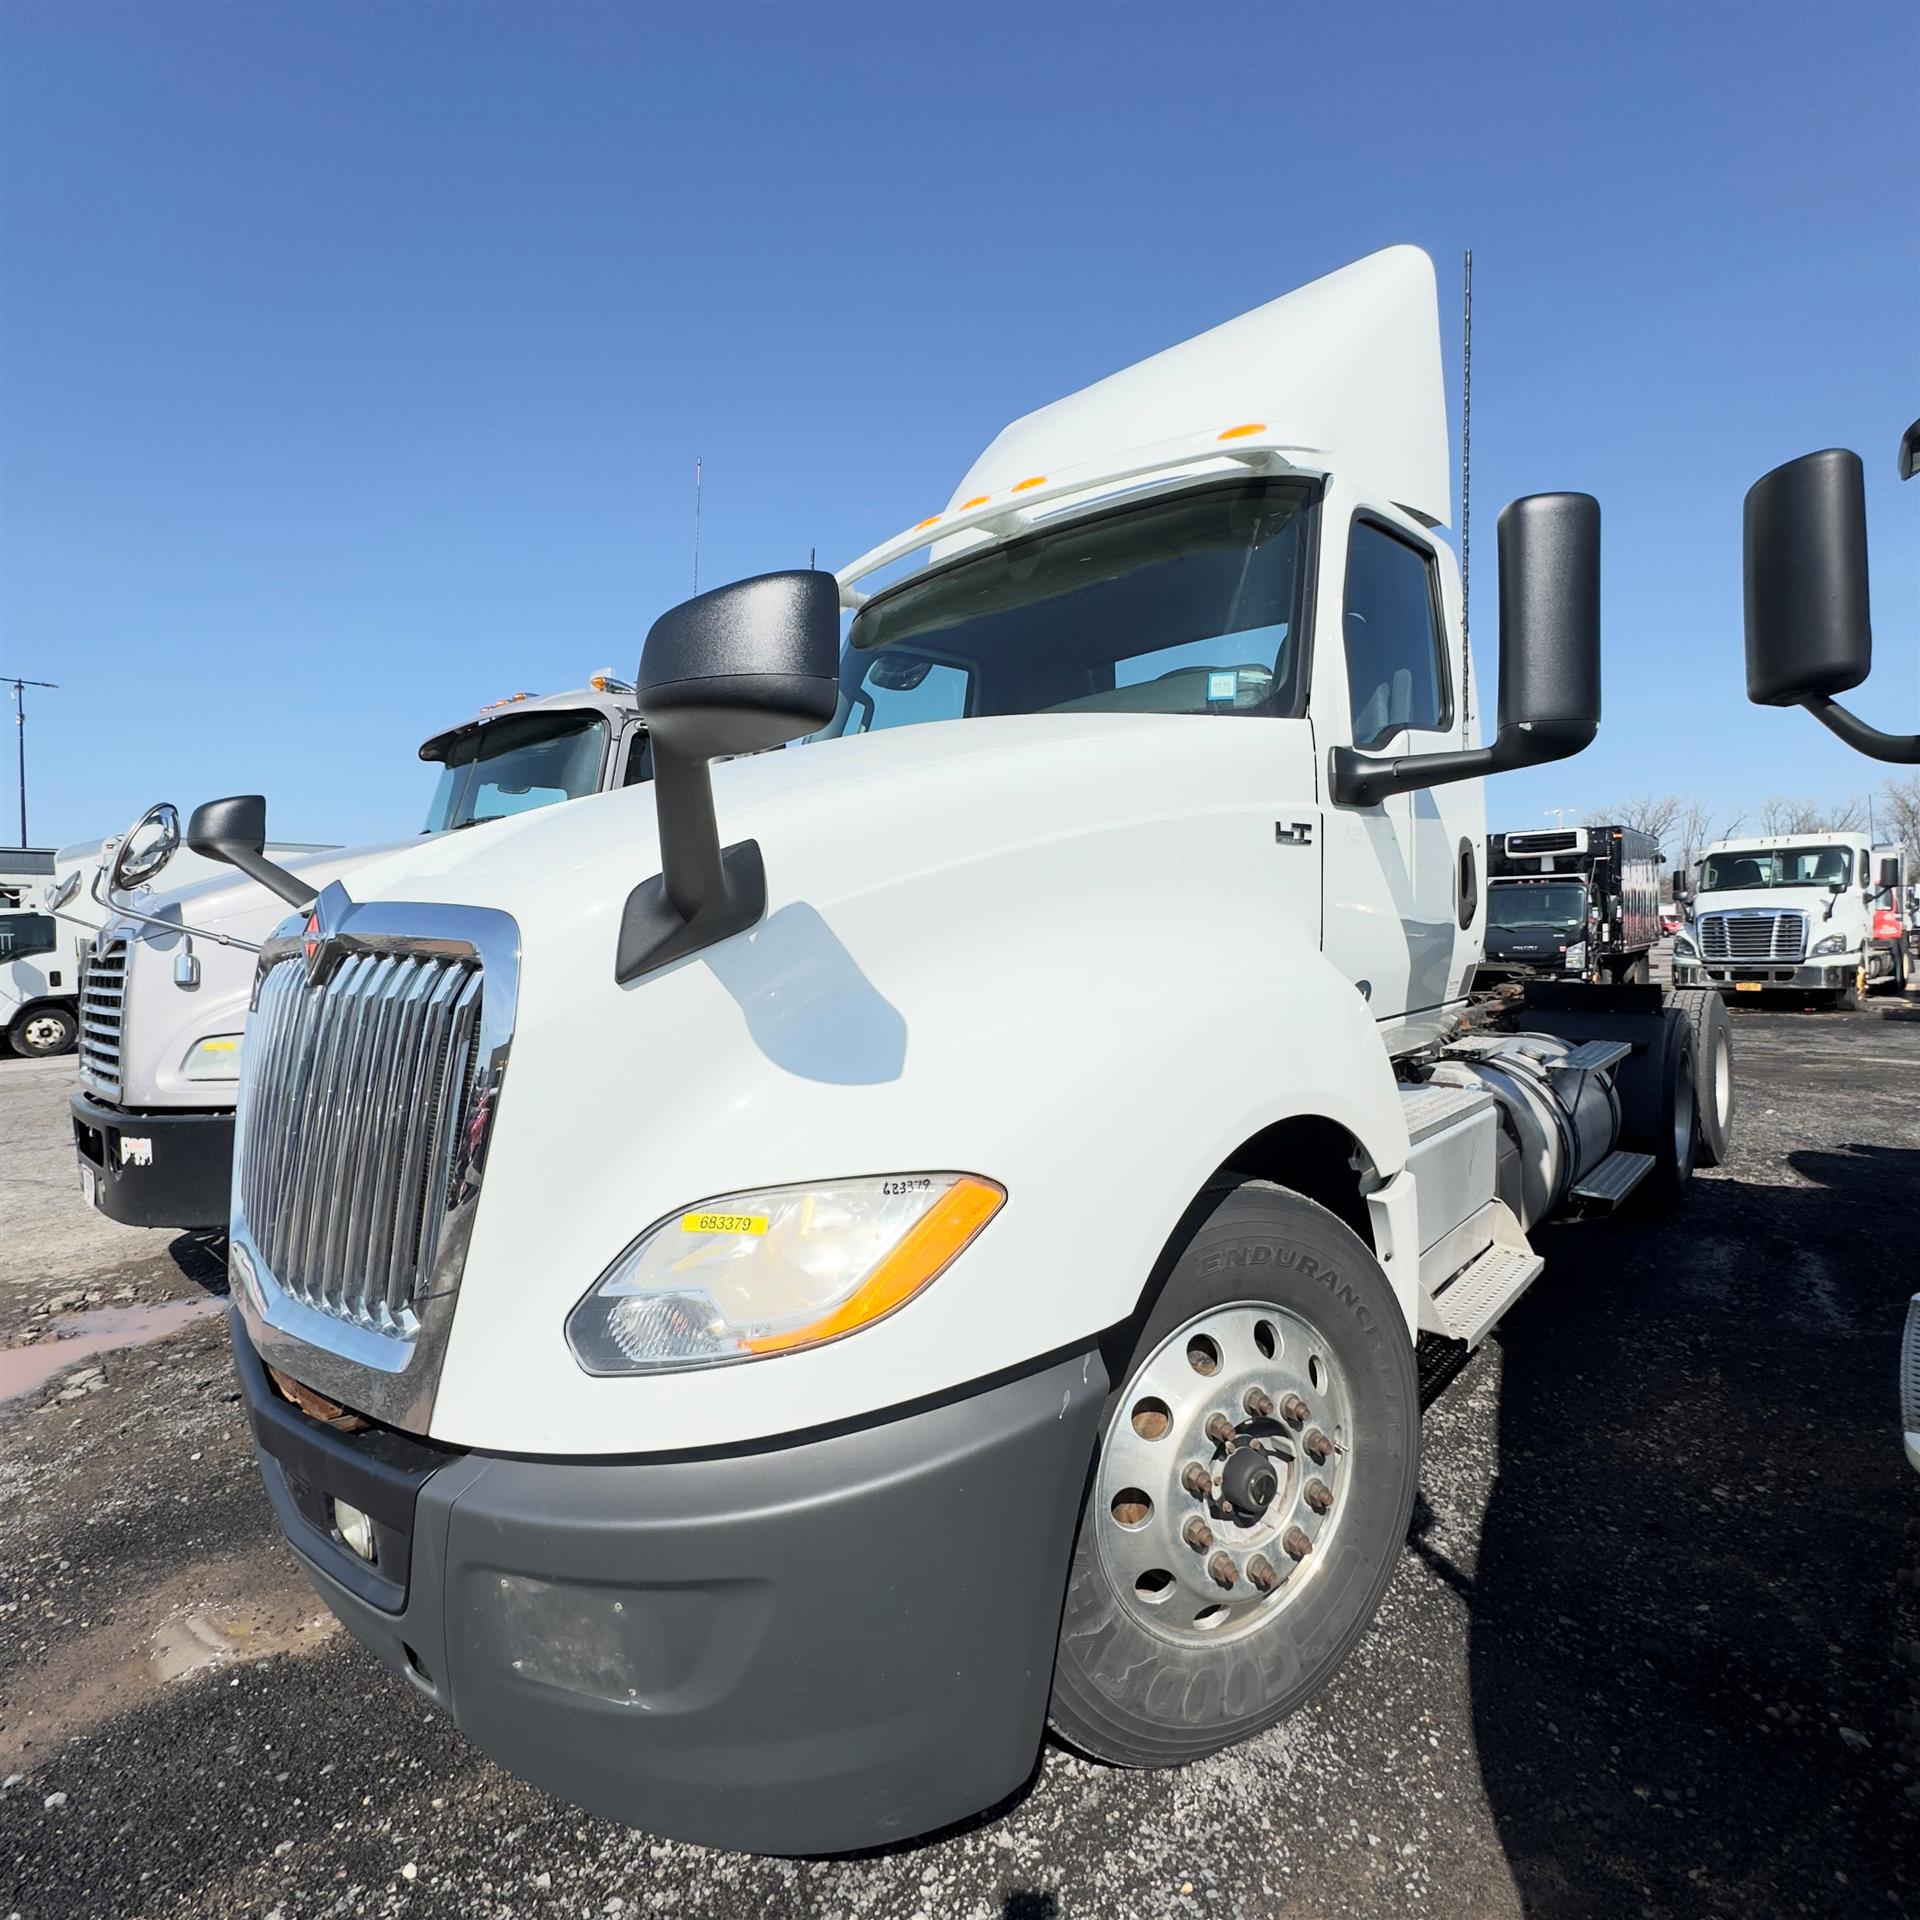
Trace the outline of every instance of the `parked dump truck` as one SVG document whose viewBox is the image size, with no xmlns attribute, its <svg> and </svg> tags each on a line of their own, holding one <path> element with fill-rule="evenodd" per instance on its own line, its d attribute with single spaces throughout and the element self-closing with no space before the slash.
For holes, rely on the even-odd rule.
<svg viewBox="0 0 1920 1920">
<path fill-rule="evenodd" d="M 1675 984 L 1710 987 L 1721 992 L 1795 991 L 1814 994 L 1843 1009 L 1855 1008 L 1866 990 L 1903 990 L 1908 971 L 1905 858 L 1898 845 L 1874 845 L 1865 833 L 1846 831 L 1732 838 L 1712 844 L 1699 865 L 1686 923 L 1674 946 Z"/>
<path fill-rule="evenodd" d="M 176 809 L 164 804 L 150 810 L 122 842 L 148 889 L 164 875 L 176 884 L 184 869 L 211 877 L 158 898 L 127 898 L 109 862 L 97 889 L 106 921 L 87 955 L 81 1022 L 81 1088 L 70 1100 L 78 1172 L 87 1202 L 127 1225 L 224 1228 L 230 1200 L 234 1103 L 243 1027 L 258 951 L 290 903 L 260 880 L 180 850 Z M 447 833 L 646 778 L 648 746 L 629 683 L 602 672 L 583 689 L 547 696 L 512 694 L 421 743 L 420 758 L 439 769 L 423 831 Z M 323 886 L 416 839 L 354 849 L 300 849 L 272 855 L 310 903 Z"/>
<path fill-rule="evenodd" d="M 1623 824 L 1508 832 L 1488 836 L 1489 889 L 1486 952 L 1477 973 L 1481 979 L 1552 978 L 1616 984 L 1649 984 L 1651 955 L 1660 938 L 1661 855 L 1656 837 Z"/>
<path fill-rule="evenodd" d="M 894 1843 L 995 1802 L 1030 1774 L 1047 1719 L 1080 1751 L 1120 1765 L 1172 1765 L 1256 1734 L 1325 1686 L 1371 1621 L 1406 1538 L 1421 1445 L 1416 1336 L 1482 1341 L 1541 1273 L 1540 1222 L 1683 1193 L 1693 1166 L 1693 1029 L 1650 988 L 1583 988 L 1579 1005 L 1461 1031 L 1485 930 L 1484 776 L 1579 751 L 1599 724 L 1599 507 L 1585 494 L 1531 495 L 1500 515 L 1499 729 L 1484 746 L 1461 636 L 1435 286 L 1424 253 L 1383 252 L 1013 422 L 938 508 L 839 571 L 771 574 L 701 595 L 653 624 L 638 695 L 655 740 L 653 786 L 398 853 L 327 889 L 263 949 L 242 1063 L 230 1253 L 237 1366 L 277 1520 L 327 1603 L 369 1647 L 504 1765 L 583 1807 L 713 1845 L 801 1853 Z M 200 809 L 189 838 L 213 855 L 257 860 L 265 803 L 240 795 Z"/>
</svg>

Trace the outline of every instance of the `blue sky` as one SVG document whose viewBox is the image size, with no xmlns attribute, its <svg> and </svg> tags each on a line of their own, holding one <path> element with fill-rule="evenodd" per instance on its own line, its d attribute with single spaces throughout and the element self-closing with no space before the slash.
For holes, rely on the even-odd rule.
<svg viewBox="0 0 1920 1920">
<path fill-rule="evenodd" d="M 1458 253 L 1475 248 L 1476 654 L 1493 670 L 1493 518 L 1507 497 L 1555 486 L 1595 491 L 1605 508 L 1606 725 L 1584 757 L 1494 784 L 1495 825 L 1647 790 L 1688 789 L 1731 809 L 1771 792 L 1834 797 L 1880 778 L 1801 715 L 1749 707 L 1740 668 L 1739 516 L 1745 486 L 1778 460 L 1837 442 L 1867 457 L 1878 665 L 1854 704 L 1885 728 L 1920 725 L 1920 484 L 1899 487 L 1893 448 L 1920 405 L 1920 153 L 1911 139 L 1920 14 L 1913 6 L 1256 8 L 506 5 L 9 0 L 0 32 L 0 670 L 63 683 L 30 699 L 31 838 L 45 844 L 115 830 L 151 800 L 264 789 L 276 836 L 360 841 L 418 827 L 430 784 L 418 740 L 491 697 L 633 666 L 650 619 L 689 590 L 692 462 L 705 460 L 702 581 L 851 555 L 938 505 L 1005 419 L 1386 243 L 1414 240 L 1440 264 L 1450 381 Z M 15 832 L 11 766 L 0 767 L 0 840 Z"/>
</svg>

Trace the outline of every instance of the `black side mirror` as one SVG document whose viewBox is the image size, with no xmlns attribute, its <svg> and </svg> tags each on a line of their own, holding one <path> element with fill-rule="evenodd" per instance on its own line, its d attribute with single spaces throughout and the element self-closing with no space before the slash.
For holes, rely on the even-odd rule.
<svg viewBox="0 0 1920 1920">
<path fill-rule="evenodd" d="M 1393 758 L 1372 758 L 1345 747 L 1333 749 L 1330 785 L 1336 803 L 1364 807 L 1395 793 L 1566 758 L 1590 744 L 1601 718 L 1600 649 L 1600 508 L 1593 496 L 1577 493 L 1530 495 L 1509 503 L 1499 516 L 1500 644 L 1497 736 L 1491 747 Z"/>
<path fill-rule="evenodd" d="M 263 795 L 240 795 L 207 802 L 196 808 L 189 821 L 186 841 L 194 852 L 232 866 L 302 912 L 310 909 L 317 897 L 316 889 L 263 856 L 266 833 L 266 805 Z"/>
<path fill-rule="evenodd" d="M 1864 682 L 1872 665 L 1863 463 L 1850 450 L 1831 448 L 1790 461 L 1763 476 L 1747 493 L 1744 510 L 1744 599 L 1748 696 L 1754 704 L 1803 705 L 1842 740 L 1873 757 L 1896 763 L 1920 763 L 1920 736 L 1885 735 L 1837 705 L 1834 697 Z M 1902 470 L 1911 468 L 1913 428 L 1902 445 Z"/>
<path fill-rule="evenodd" d="M 625 905 L 616 958 L 616 978 L 622 984 L 755 924 L 766 910 L 765 875 L 758 843 L 750 840 L 721 848 L 713 805 L 709 762 L 774 747 L 823 727 L 835 714 L 840 650 L 838 586 L 832 574 L 811 570 L 767 574 L 711 591 L 673 608 L 654 623 L 644 644 L 636 685 L 638 704 L 650 731 L 662 872 L 635 889 Z"/>
<path fill-rule="evenodd" d="M 1920 464 L 1920 420 L 1916 420 L 1905 432 L 1901 441 L 1898 454 L 1898 470 L 1901 480 L 1911 479 Z"/>
<path fill-rule="evenodd" d="M 1673 899 L 1678 902 L 1685 898 L 1688 888 L 1688 874 L 1685 868 L 1674 870 L 1671 877 L 1671 890 Z"/>
</svg>

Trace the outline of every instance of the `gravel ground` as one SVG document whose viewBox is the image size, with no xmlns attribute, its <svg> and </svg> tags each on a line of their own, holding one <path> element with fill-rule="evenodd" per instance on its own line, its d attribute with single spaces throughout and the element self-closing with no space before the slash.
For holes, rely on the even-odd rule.
<svg viewBox="0 0 1920 1920">
<path fill-rule="evenodd" d="M 796 1864 L 705 1851 L 589 1819 L 500 1773 L 331 1625 L 279 1544 L 252 1469 L 218 1319 L 63 1372 L 0 1417 L 0 1916 L 97 1915 L 864 1915 L 1066 1920 L 1071 1916 L 1891 1915 L 1920 1908 L 1920 1820 L 1899 1755 L 1893 1642 L 1920 1629 L 1920 1600 L 1898 1584 L 1920 1498 L 1895 1431 L 1895 1353 L 1920 1230 L 1920 1000 L 1846 1016 L 1735 1008 L 1742 1108 L 1733 1163 L 1698 1182 L 1678 1218 L 1555 1229 L 1542 1283 L 1430 1406 L 1416 1523 L 1378 1624 L 1330 1692 L 1291 1721 L 1242 1749 L 1174 1773 L 1119 1773 L 1049 1749 L 1028 1791 L 961 1830 L 873 1857 Z M 78 1203 L 63 1133 L 69 1064 L 0 1063 L 0 1343 L 128 1293 L 141 1304 L 218 1289 L 218 1251 L 88 1218 Z"/>
</svg>

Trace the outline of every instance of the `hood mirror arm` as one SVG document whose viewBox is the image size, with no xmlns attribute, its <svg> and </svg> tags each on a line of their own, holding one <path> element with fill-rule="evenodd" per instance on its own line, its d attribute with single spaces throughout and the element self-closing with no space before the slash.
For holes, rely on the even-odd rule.
<svg viewBox="0 0 1920 1920">
<path fill-rule="evenodd" d="M 103 897 L 104 872 L 97 868 L 90 891 L 95 900 L 108 914 L 185 937 L 189 941 L 198 938 L 257 954 L 262 950 L 259 944 L 210 930 L 160 918 L 124 903 L 115 895 Z M 90 923 L 75 920 L 74 924 L 86 926 L 90 932 L 97 931 Z"/>
</svg>

